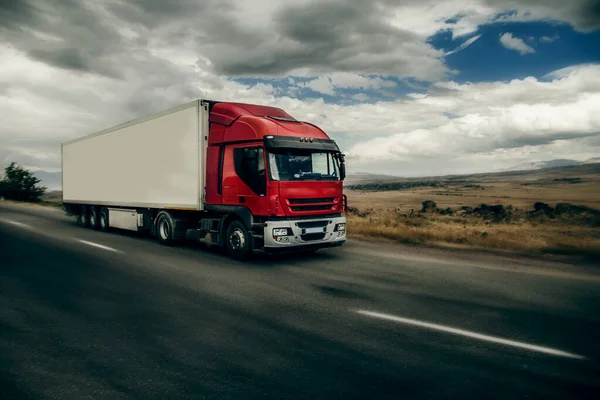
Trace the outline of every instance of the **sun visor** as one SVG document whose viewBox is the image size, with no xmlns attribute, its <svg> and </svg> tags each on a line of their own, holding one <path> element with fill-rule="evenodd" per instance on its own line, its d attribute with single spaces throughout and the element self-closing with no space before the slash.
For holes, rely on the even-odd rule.
<svg viewBox="0 0 600 400">
<path fill-rule="evenodd" d="M 326 139 L 284 136 L 276 136 L 270 135 L 264 137 L 265 148 L 269 150 L 286 149 L 312 150 L 321 151 L 338 152 L 340 151 L 335 141 Z"/>
</svg>

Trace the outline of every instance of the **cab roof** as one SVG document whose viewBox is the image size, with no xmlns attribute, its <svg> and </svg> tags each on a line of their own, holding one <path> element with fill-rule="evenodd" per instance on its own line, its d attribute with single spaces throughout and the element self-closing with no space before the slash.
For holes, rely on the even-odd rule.
<svg viewBox="0 0 600 400">
<path fill-rule="evenodd" d="M 280 108 L 274 107 L 243 103 L 223 102 L 214 102 L 210 110 L 209 122 L 222 125 L 227 127 L 240 126 L 235 129 L 228 129 L 221 140 L 224 142 L 243 140 L 261 140 L 268 135 L 272 135 L 298 137 L 310 137 L 324 139 L 330 139 L 324 131 L 312 124 L 296 120 L 295 118 Z"/>
<path fill-rule="evenodd" d="M 213 105 L 209 117 L 209 121 L 227 126 L 229 126 L 236 120 L 242 116 L 273 117 L 276 119 L 281 119 L 288 120 L 288 122 L 298 122 L 295 118 L 290 115 L 280 108 L 251 104 L 242 103 L 220 102 Z"/>
</svg>

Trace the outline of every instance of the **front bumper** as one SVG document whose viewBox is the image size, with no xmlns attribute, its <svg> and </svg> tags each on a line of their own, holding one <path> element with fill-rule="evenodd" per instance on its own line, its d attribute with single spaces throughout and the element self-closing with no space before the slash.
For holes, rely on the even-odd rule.
<svg viewBox="0 0 600 400">
<path fill-rule="evenodd" d="M 333 218 L 316 218 L 308 220 L 267 221 L 264 230 L 264 251 L 279 251 L 292 250 L 302 248 L 309 248 L 314 249 L 341 246 L 346 240 L 346 231 L 335 231 L 336 224 L 346 224 L 346 218 L 342 216 Z M 287 235 L 285 241 L 277 241 L 273 234 L 273 229 L 278 228 L 286 228 L 291 230 L 292 235 Z"/>
</svg>

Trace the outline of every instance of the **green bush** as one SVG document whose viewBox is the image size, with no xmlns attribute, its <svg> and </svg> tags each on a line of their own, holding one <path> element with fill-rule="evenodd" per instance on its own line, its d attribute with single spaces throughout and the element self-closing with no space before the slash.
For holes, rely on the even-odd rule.
<svg viewBox="0 0 600 400">
<path fill-rule="evenodd" d="M 41 181 L 35 177 L 32 172 L 25 169 L 12 162 L 5 170 L 4 178 L 0 182 L 0 197 L 10 200 L 21 201 L 39 202 L 41 197 L 45 192 L 47 188 L 36 186 Z"/>
</svg>

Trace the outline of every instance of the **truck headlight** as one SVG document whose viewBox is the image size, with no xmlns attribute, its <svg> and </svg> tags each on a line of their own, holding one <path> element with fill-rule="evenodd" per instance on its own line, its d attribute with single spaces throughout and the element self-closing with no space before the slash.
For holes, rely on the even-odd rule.
<svg viewBox="0 0 600 400">
<path fill-rule="evenodd" d="M 286 236 L 291 235 L 290 229 L 288 228 L 274 228 L 273 231 L 273 236 L 275 237 L 282 236 Z"/>
<path fill-rule="evenodd" d="M 346 223 L 340 223 L 336 224 L 334 231 L 338 232 L 347 230 L 346 229 Z"/>
</svg>

